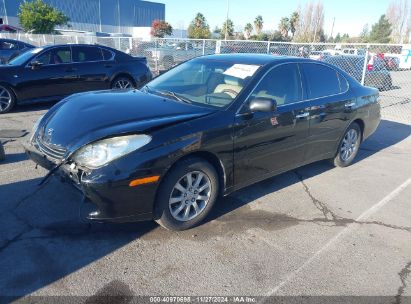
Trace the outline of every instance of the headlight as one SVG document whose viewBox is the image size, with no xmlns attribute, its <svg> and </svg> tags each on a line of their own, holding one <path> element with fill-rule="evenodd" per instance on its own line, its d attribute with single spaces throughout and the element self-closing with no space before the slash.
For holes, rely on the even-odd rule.
<svg viewBox="0 0 411 304">
<path fill-rule="evenodd" d="M 34 138 L 34 136 L 36 133 L 39 125 L 41 121 L 45 114 L 43 115 L 37 120 L 32 129 L 31 135 L 30 138 L 30 142 L 32 142 Z"/>
<path fill-rule="evenodd" d="M 122 136 L 105 139 L 88 145 L 81 148 L 74 154 L 73 159 L 78 165 L 93 169 L 98 168 L 114 160 L 130 153 L 142 147 L 151 141 L 151 136 L 145 135 L 132 135 L 128 136 Z"/>
</svg>

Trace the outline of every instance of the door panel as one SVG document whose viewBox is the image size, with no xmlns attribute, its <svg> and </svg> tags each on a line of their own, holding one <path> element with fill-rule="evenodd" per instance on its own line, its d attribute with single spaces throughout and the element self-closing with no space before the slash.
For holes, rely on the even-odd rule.
<svg viewBox="0 0 411 304">
<path fill-rule="evenodd" d="M 322 64 L 310 63 L 305 63 L 301 65 L 306 85 L 308 98 L 312 99 L 309 103 L 309 111 L 310 115 L 309 120 L 309 137 L 307 141 L 307 145 L 305 159 L 308 162 L 318 160 L 327 157 L 332 157 L 336 151 L 336 147 L 345 128 L 348 120 L 347 111 L 351 102 L 349 97 L 348 88 L 348 83 L 342 75 L 331 67 Z"/>
<path fill-rule="evenodd" d="M 39 54 L 33 61 L 37 61 L 42 63 L 42 65 L 37 67 L 26 66 L 24 73 L 24 79 L 20 82 L 19 89 L 21 101 L 42 98 L 48 99 L 55 96 L 65 96 L 73 93 L 73 85 L 77 78 L 75 71 L 72 66 L 71 61 L 71 51 L 70 47 L 60 47 L 51 49 Z"/>
<path fill-rule="evenodd" d="M 74 67 L 77 69 L 78 77 L 76 84 L 76 91 L 80 92 L 107 89 L 109 88 L 109 73 L 113 66 L 113 62 L 104 61 L 102 52 L 100 48 L 95 46 L 73 46 L 73 57 Z"/>
<path fill-rule="evenodd" d="M 309 112 L 304 102 L 297 105 L 288 105 L 279 107 L 274 113 L 254 113 L 252 117 L 242 116 L 237 116 L 235 124 L 234 151 L 234 160 L 235 166 L 234 171 L 236 184 L 244 184 L 251 180 L 257 180 L 271 175 L 297 166 L 303 162 L 306 141 L 308 134 L 309 122 L 308 116 L 303 114 Z"/>
<path fill-rule="evenodd" d="M 297 166 L 303 162 L 305 150 L 305 145 L 309 130 L 309 114 L 306 102 L 302 102 L 303 98 L 303 91 L 300 71 L 298 65 L 294 63 L 287 63 L 273 67 L 262 79 L 251 94 L 249 99 L 244 105 L 235 120 L 234 149 L 234 164 L 235 184 L 243 185 L 250 181 L 256 181 L 277 173 Z M 249 104 L 253 98 L 261 98 L 273 100 L 278 104 L 275 112 L 260 112 L 250 113 Z"/>
</svg>

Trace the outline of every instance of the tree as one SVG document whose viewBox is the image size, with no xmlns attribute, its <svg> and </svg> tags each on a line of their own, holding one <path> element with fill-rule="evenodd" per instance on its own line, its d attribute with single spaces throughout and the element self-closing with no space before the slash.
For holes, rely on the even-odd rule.
<svg viewBox="0 0 411 304">
<path fill-rule="evenodd" d="M 43 2 L 43 0 L 36 0 L 29 2 L 25 0 L 19 7 L 19 11 L 18 15 L 20 24 L 26 32 L 31 32 L 37 34 L 50 34 L 54 32 L 56 26 L 68 25 L 69 19 L 65 14 L 53 7 Z"/>
<path fill-rule="evenodd" d="M 390 41 L 390 37 L 392 33 L 392 27 L 385 15 L 382 15 L 377 23 L 372 26 L 372 29 L 369 36 L 369 42 L 378 43 L 389 43 Z"/>
<path fill-rule="evenodd" d="M 303 11 L 299 7 L 298 16 L 299 14 L 298 22 L 293 40 L 300 42 L 316 42 L 321 41 L 321 34 L 325 31 L 323 30 L 324 18 L 324 9 L 323 5 L 321 1 L 309 1 L 305 6 Z"/>
<path fill-rule="evenodd" d="M 194 39 L 207 39 L 211 37 L 211 34 L 208 23 L 207 23 L 206 19 L 203 14 L 199 13 L 197 13 L 197 14 L 193 20 L 190 24 L 188 28 L 188 37 Z"/>
<path fill-rule="evenodd" d="M 294 37 L 299 21 L 299 14 L 296 10 L 295 12 L 293 12 L 290 18 L 290 30 L 292 34 L 292 37 Z"/>
<path fill-rule="evenodd" d="M 224 22 L 221 30 L 220 35 L 221 39 L 224 39 L 227 32 L 227 38 L 232 37 L 234 34 L 234 24 L 232 20 L 230 19 L 228 19 L 228 20 Z"/>
<path fill-rule="evenodd" d="M 369 36 L 369 27 L 368 23 L 364 25 L 363 29 L 360 34 L 360 42 L 368 42 Z"/>
<path fill-rule="evenodd" d="M 288 38 L 288 34 L 290 30 L 290 22 L 289 18 L 285 17 L 283 17 L 280 21 L 278 28 L 278 29 L 283 37 L 286 38 Z"/>
<path fill-rule="evenodd" d="M 253 27 L 251 23 L 247 23 L 244 29 L 244 35 L 247 40 L 249 40 L 253 31 Z"/>
<path fill-rule="evenodd" d="M 151 31 L 151 35 L 158 38 L 164 38 L 164 36 L 168 36 L 172 35 L 173 29 L 171 25 L 167 22 L 162 20 L 154 20 L 152 24 Z"/>
<path fill-rule="evenodd" d="M 256 31 L 257 37 L 260 34 L 263 28 L 264 23 L 263 19 L 261 15 L 258 15 L 255 20 L 254 22 L 254 26 Z"/>
<path fill-rule="evenodd" d="M 411 27 L 410 20 L 411 22 L 411 13 L 409 0 L 392 0 L 387 10 L 386 18 L 392 26 L 391 42 L 396 43 L 403 43 L 405 39 L 409 36 L 408 28 Z"/>
<path fill-rule="evenodd" d="M 337 34 L 334 40 L 335 43 L 340 43 L 341 41 L 341 37 L 340 33 L 337 33 Z"/>
</svg>

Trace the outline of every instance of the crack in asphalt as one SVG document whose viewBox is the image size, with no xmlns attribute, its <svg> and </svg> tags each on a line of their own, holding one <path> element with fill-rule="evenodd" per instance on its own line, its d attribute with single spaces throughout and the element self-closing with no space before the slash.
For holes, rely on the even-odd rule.
<svg viewBox="0 0 411 304">
<path fill-rule="evenodd" d="M 7 240 L 6 240 L 4 245 L 0 247 L 0 252 L 1 252 L 9 246 L 15 242 L 19 241 L 22 236 L 36 228 L 25 219 L 21 217 L 20 217 L 16 211 L 16 209 L 20 207 L 22 203 L 26 201 L 28 199 L 34 196 L 44 188 L 48 183 L 49 182 L 47 182 L 40 186 L 39 186 L 32 192 L 20 199 L 12 209 L 5 211 L 9 212 L 13 215 L 20 221 L 24 224 L 26 228 L 22 230 L 22 231 L 12 238 Z"/>
<path fill-rule="evenodd" d="M 407 288 L 407 284 L 406 280 L 408 276 L 411 272 L 411 261 L 405 265 L 405 266 L 398 274 L 400 278 L 402 284 L 401 285 L 398 289 L 397 294 L 395 297 L 395 302 L 392 303 L 394 304 L 401 304 L 401 300 L 404 293 L 406 286 Z"/>
<path fill-rule="evenodd" d="M 295 170 L 294 173 L 298 178 L 300 182 L 303 186 L 304 190 L 311 200 L 314 206 L 323 214 L 324 218 L 315 218 L 311 220 L 305 220 L 297 219 L 295 220 L 306 222 L 317 223 L 330 223 L 336 226 L 347 226 L 348 224 L 371 225 L 376 225 L 381 226 L 392 229 L 405 231 L 411 233 L 411 227 L 400 226 L 389 224 L 379 221 L 358 221 L 350 218 L 346 218 L 338 215 L 331 210 L 326 204 L 318 199 L 311 193 L 310 189 L 306 183 L 302 174 Z"/>
</svg>

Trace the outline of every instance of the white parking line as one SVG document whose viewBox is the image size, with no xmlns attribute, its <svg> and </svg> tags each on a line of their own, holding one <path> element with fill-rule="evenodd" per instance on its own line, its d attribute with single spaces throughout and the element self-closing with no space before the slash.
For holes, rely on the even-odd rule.
<svg viewBox="0 0 411 304">
<path fill-rule="evenodd" d="M 355 227 L 355 223 L 350 224 L 331 239 L 321 248 L 305 262 L 298 268 L 294 271 L 288 274 L 283 281 L 282 281 L 267 293 L 266 296 L 271 296 L 275 294 L 285 285 L 293 279 L 306 267 L 311 263 L 338 240 L 343 236 L 350 232 Z M 355 221 L 362 221 L 367 219 L 378 211 L 388 203 L 400 194 L 404 189 L 411 184 L 411 176 L 403 183 L 377 203 L 367 210 L 362 213 Z M 265 299 L 260 302 L 264 303 Z"/>
</svg>

